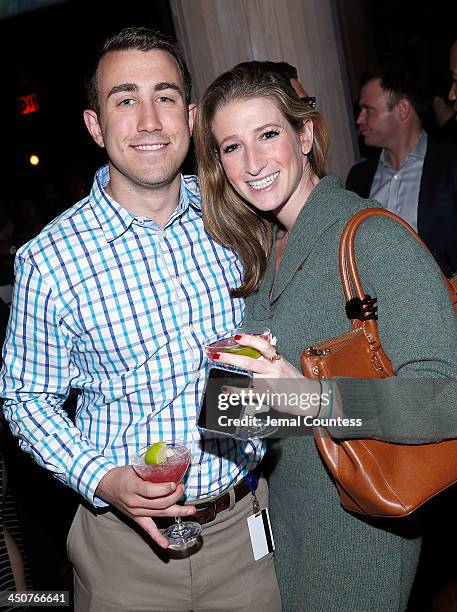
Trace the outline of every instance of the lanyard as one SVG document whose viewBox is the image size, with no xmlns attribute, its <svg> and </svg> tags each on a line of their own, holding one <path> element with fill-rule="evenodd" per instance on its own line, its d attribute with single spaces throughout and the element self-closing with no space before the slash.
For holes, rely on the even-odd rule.
<svg viewBox="0 0 457 612">
<path fill-rule="evenodd" d="M 260 512 L 260 505 L 257 498 L 255 493 L 257 489 L 260 477 L 260 473 L 258 469 L 256 469 L 248 474 L 246 478 L 246 483 L 250 491 L 252 496 L 253 510 L 255 514 Z"/>
</svg>

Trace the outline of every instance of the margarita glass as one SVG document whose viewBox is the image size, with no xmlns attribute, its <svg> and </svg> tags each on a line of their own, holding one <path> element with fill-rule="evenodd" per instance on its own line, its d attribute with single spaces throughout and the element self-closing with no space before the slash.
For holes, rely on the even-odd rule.
<svg viewBox="0 0 457 612">
<path fill-rule="evenodd" d="M 190 465 L 191 451 L 189 446 L 180 441 L 165 441 L 167 458 L 164 463 L 145 464 L 145 457 L 148 447 L 141 449 L 138 455 L 134 457 L 131 464 L 136 473 L 144 480 L 154 483 L 158 483 L 173 482 L 177 485 L 183 478 Z M 164 534 L 170 542 L 169 549 L 180 550 L 188 547 L 194 544 L 203 529 L 199 523 L 192 521 L 182 521 L 180 517 L 175 517 L 175 523 L 164 532 Z"/>
<path fill-rule="evenodd" d="M 234 340 L 234 335 L 240 335 L 247 334 L 255 336 L 260 336 L 267 340 L 271 340 L 271 334 L 270 329 L 260 326 L 242 326 L 233 331 L 232 337 L 220 339 L 210 344 L 205 345 L 205 349 L 209 360 L 212 366 L 219 363 L 221 368 L 227 368 L 227 378 L 230 379 L 230 369 L 240 372 L 250 373 L 249 371 L 239 367 L 227 366 L 213 359 L 213 355 L 222 352 L 245 356 L 257 359 L 262 356 L 259 351 L 251 347 L 245 346 Z M 236 428 L 236 432 L 233 435 L 236 439 L 247 440 L 270 436 L 277 431 L 277 427 L 270 425 L 264 420 L 265 416 L 269 411 L 269 407 L 263 407 L 263 409 L 248 404 L 244 406 L 244 411 L 240 416 L 242 421 L 243 416 L 247 418 L 249 425 L 241 425 Z M 234 394 L 236 389 L 231 389 Z"/>
<path fill-rule="evenodd" d="M 208 357 L 211 360 L 214 354 L 222 352 L 231 353 L 256 358 L 261 357 L 261 353 L 255 349 L 245 346 L 234 340 L 233 336 L 238 335 L 247 334 L 256 336 L 260 336 L 267 340 L 270 338 L 270 330 L 262 327 L 261 328 L 251 327 L 241 327 L 234 330 L 232 337 L 219 339 L 210 344 L 205 345 L 205 349 Z"/>
</svg>

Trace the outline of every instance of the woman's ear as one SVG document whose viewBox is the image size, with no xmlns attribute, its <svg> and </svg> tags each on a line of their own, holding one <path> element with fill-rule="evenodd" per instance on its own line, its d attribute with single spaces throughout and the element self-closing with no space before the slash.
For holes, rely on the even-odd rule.
<svg viewBox="0 0 457 612">
<path fill-rule="evenodd" d="M 308 155 L 312 149 L 313 141 L 313 121 L 310 119 L 304 119 L 303 122 L 303 127 L 300 133 L 299 137 L 301 148 L 303 155 Z"/>
</svg>

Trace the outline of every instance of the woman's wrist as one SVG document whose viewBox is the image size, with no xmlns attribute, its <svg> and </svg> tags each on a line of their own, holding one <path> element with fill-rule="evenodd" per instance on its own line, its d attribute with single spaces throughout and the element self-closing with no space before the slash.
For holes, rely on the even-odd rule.
<svg viewBox="0 0 457 612">
<path fill-rule="evenodd" d="M 335 410 L 335 397 L 339 397 L 339 393 L 336 382 L 331 380 L 320 380 L 321 389 L 320 394 L 320 400 L 319 409 L 316 415 L 316 418 L 332 418 L 339 410 Z"/>
</svg>

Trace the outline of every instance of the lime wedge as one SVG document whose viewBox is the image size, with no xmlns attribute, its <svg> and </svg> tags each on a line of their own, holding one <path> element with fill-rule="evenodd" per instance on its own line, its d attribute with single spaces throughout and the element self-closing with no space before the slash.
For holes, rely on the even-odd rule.
<svg viewBox="0 0 457 612">
<path fill-rule="evenodd" d="M 145 463 L 149 465 L 154 464 L 164 464 L 167 460 L 167 451 L 165 442 L 161 441 L 153 444 L 148 448 L 145 454 L 144 459 Z"/>
<path fill-rule="evenodd" d="M 258 350 L 248 347 L 241 345 L 233 347 L 225 347 L 221 350 L 224 352 L 250 357 L 257 359 L 262 355 Z"/>
</svg>

